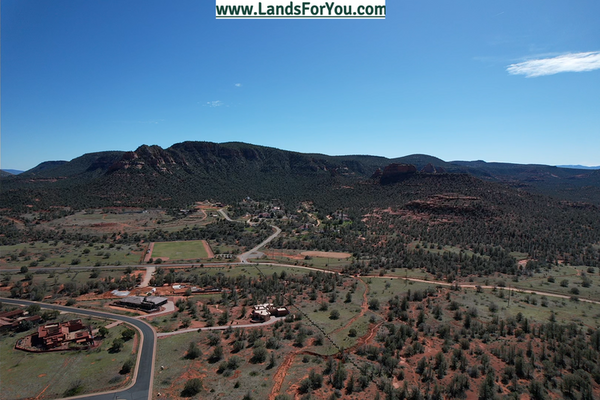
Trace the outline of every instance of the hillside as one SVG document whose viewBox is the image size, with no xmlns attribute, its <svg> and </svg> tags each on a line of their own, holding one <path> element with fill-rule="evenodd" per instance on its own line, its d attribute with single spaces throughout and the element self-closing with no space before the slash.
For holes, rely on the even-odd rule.
<svg viewBox="0 0 600 400">
<path fill-rule="evenodd" d="M 165 149 L 158 146 L 143 145 L 134 151 L 89 153 L 69 161 L 57 161 L 45 162 L 17 176 L 3 177 L 1 190 L 3 194 L 0 206 L 9 208 L 31 206 L 45 208 L 58 205 L 71 206 L 77 208 L 112 205 L 160 205 L 168 207 L 180 207 L 200 199 L 213 199 L 230 203 L 244 197 L 265 199 L 278 197 L 289 204 L 320 197 L 329 203 L 339 203 L 336 199 L 337 189 L 370 182 L 392 164 L 414 165 L 418 174 L 467 174 L 488 181 L 568 200 L 600 204 L 600 171 L 568 169 L 542 165 L 525 165 L 476 161 L 459 161 L 447 162 L 432 156 L 416 154 L 393 159 L 364 155 L 335 156 L 301 153 L 237 142 L 219 144 L 207 142 L 182 142 Z M 373 199 L 371 191 L 367 189 L 363 199 Z"/>
<path fill-rule="evenodd" d="M 600 171 L 589 169 L 571 169 L 545 165 L 530 164 L 488 163 L 484 161 L 454 161 L 450 164 L 467 168 L 468 173 L 492 181 L 506 183 L 515 187 L 572 201 L 579 201 L 600 204 Z"/>
<path fill-rule="evenodd" d="M 108 151 L 106 152 L 98 152 L 85 154 L 70 161 L 56 161 L 44 162 L 33 168 L 20 174 L 20 178 L 34 179 L 43 178 L 54 178 L 58 179 L 71 178 L 81 178 L 83 174 L 83 179 L 94 176 L 105 173 L 111 165 L 120 159 L 124 152 L 116 151 Z"/>
</svg>

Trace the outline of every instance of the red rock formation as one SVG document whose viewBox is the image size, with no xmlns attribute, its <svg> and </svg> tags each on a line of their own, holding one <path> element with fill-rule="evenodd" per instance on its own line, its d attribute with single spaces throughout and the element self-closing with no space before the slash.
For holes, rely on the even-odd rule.
<svg viewBox="0 0 600 400">
<path fill-rule="evenodd" d="M 380 180 L 380 184 L 388 184 L 398 182 L 407 178 L 415 174 L 417 170 L 415 166 L 410 164 L 400 164 L 392 163 L 385 167 L 382 173 Z"/>
<path fill-rule="evenodd" d="M 428 163 L 421 171 L 421 172 L 426 173 L 433 173 L 431 174 L 440 173 L 445 173 L 446 171 L 441 167 L 437 166 L 437 167 L 430 163 Z"/>
</svg>

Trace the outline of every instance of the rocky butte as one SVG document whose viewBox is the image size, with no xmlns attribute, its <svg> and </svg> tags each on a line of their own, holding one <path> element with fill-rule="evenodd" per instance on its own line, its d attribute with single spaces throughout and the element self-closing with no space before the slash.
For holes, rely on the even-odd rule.
<svg viewBox="0 0 600 400">
<path fill-rule="evenodd" d="M 379 180 L 382 185 L 394 183 L 407 179 L 415 174 L 417 170 L 415 166 L 411 164 L 405 164 L 393 163 L 386 166 L 382 172 L 379 168 L 373 175 L 372 178 L 375 179 L 379 178 Z"/>
</svg>

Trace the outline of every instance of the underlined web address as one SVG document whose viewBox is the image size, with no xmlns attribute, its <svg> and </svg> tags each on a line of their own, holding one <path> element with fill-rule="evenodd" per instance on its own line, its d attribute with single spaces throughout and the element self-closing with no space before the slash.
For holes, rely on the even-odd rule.
<svg viewBox="0 0 600 400">
<path fill-rule="evenodd" d="M 379 0 L 369 2 L 369 0 L 365 1 L 357 2 L 348 1 L 344 2 L 292 2 L 270 1 L 247 1 L 243 4 L 244 1 L 217 0 L 216 9 L 216 17 L 219 18 L 376 18 L 381 19 L 385 18 L 386 10 L 385 3 Z"/>
</svg>

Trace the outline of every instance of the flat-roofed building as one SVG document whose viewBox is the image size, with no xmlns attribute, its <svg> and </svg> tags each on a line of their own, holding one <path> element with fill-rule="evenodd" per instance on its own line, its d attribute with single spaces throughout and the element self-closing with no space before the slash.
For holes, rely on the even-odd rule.
<svg viewBox="0 0 600 400">
<path fill-rule="evenodd" d="M 138 309 L 146 311 L 154 311 L 159 309 L 161 305 L 167 304 L 168 298 L 164 297 L 154 296 L 148 296 L 144 297 L 140 296 L 130 296 L 118 300 L 117 304 L 125 307 Z"/>
<path fill-rule="evenodd" d="M 49 349 L 57 347 L 68 342 L 82 343 L 87 342 L 93 342 L 93 335 L 90 327 L 85 327 L 80 319 L 76 319 L 63 323 L 57 323 L 49 324 L 38 327 L 37 333 L 33 335 L 32 344 L 40 344 Z"/>
</svg>

